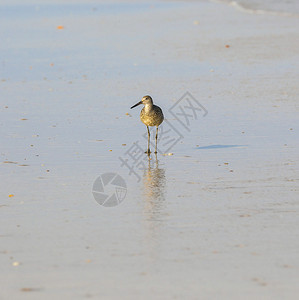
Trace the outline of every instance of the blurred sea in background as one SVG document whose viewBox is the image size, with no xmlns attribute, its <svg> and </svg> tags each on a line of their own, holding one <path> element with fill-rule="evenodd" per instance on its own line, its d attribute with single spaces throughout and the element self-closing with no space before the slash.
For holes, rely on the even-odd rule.
<svg viewBox="0 0 299 300">
<path fill-rule="evenodd" d="M 271 13 L 280 14 L 299 15 L 299 1 L 295 0 L 288 0 L 284 1 L 274 0 L 239 0 L 235 1 L 225 0 L 211 0 L 214 2 L 220 2 L 227 3 L 231 5 L 235 6 L 241 9 L 246 10 L 249 12 L 256 13 Z"/>
</svg>

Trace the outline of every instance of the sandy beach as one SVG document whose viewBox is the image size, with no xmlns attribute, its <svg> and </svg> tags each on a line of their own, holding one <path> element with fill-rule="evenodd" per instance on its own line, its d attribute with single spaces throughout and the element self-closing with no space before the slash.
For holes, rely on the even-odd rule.
<svg viewBox="0 0 299 300">
<path fill-rule="evenodd" d="M 282 13 L 241 9 L 226 3 L 203 1 L 128 2 L 124 1 L 14 1 L 9 4 L 0 1 L 1 54 L 0 81 L 0 141 L 1 147 L 0 220 L 0 299 L 268 299 L 297 299 L 299 291 L 298 187 L 299 105 L 299 14 L 287 11 Z M 146 150 L 146 128 L 139 120 L 140 107 L 129 109 L 147 93 L 163 109 L 165 120 L 161 129 L 158 154 L 148 157 L 139 150 Z M 99 202 L 115 193 L 120 204 L 110 207 Z M 108 174 L 124 179 L 114 186 Z M 103 184 L 94 184 L 97 177 Z"/>
</svg>

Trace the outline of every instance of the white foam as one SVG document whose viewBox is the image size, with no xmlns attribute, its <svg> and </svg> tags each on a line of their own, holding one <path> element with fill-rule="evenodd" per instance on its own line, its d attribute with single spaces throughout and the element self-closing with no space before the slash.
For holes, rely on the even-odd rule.
<svg viewBox="0 0 299 300">
<path fill-rule="evenodd" d="M 279 16 L 288 17 L 299 17 L 299 13 L 293 13 L 281 11 L 268 10 L 264 9 L 257 9 L 249 8 L 244 5 L 241 3 L 236 1 L 222 0 L 209 0 L 211 1 L 209 2 L 226 4 L 235 8 L 243 12 L 252 14 L 265 15 Z"/>
</svg>

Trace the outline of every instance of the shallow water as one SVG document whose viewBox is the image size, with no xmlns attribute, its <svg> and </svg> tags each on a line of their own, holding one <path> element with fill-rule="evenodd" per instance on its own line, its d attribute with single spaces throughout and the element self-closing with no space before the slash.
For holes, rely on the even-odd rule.
<svg viewBox="0 0 299 300">
<path fill-rule="evenodd" d="M 2 56 L 0 126 L 1 162 L 1 210 L 0 256 L 2 268 L 0 296 L 4 298 L 115 298 L 199 299 L 250 299 L 258 297 L 265 299 L 295 299 L 298 294 L 298 150 L 298 19 L 292 18 L 245 14 L 224 5 L 205 2 L 197 3 L 168 2 L 164 3 L 74 5 L 28 6 L 22 14 L 18 7 L 1 6 L 0 28 L 5 28 L 4 43 L 0 44 Z M 137 142 L 143 151 L 146 147 L 146 129 L 139 119 L 140 108 L 128 109 L 145 94 L 150 94 L 165 114 L 165 129 L 174 128 L 171 135 L 176 143 L 169 147 L 167 136 L 161 134 L 158 156 L 139 156 L 138 148 L 128 157 L 129 149 Z M 99 205 L 92 195 L 94 181 L 101 175 L 110 172 L 119 174 L 126 182 L 126 196 L 120 205 L 110 208 Z M 185 98 L 180 103 L 189 114 L 188 121 L 173 108 L 188 91 L 201 109 L 194 114 Z M 130 158 L 135 173 L 123 164 L 120 158 Z M 107 184 L 105 193 L 113 193 L 113 186 Z"/>
</svg>

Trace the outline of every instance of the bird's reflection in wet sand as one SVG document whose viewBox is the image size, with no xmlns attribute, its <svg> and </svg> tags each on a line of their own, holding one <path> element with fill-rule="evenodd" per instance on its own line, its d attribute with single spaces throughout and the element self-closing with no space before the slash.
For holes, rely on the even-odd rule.
<svg viewBox="0 0 299 300">
<path fill-rule="evenodd" d="M 163 213 L 163 209 L 165 202 L 165 184 L 166 180 L 165 175 L 165 169 L 159 167 L 159 162 L 156 153 L 154 157 L 148 156 L 148 166 L 144 173 L 143 180 L 143 195 L 145 199 L 145 204 L 144 211 L 148 217 L 152 220 L 160 220 L 160 214 Z"/>
<path fill-rule="evenodd" d="M 162 235 L 163 224 L 164 224 L 166 215 L 165 208 L 165 192 L 166 184 L 165 169 L 159 167 L 159 162 L 156 154 L 154 157 L 148 156 L 148 166 L 145 170 L 143 178 L 143 211 L 145 230 L 146 248 L 152 258 L 156 257 Z"/>
</svg>

